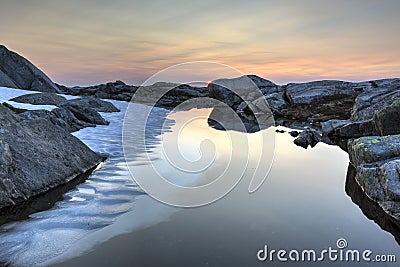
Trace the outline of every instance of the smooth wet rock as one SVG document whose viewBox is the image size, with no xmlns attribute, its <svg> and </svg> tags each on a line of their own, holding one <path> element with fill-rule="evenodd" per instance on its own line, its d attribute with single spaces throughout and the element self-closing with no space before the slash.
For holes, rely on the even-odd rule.
<svg viewBox="0 0 400 267">
<path fill-rule="evenodd" d="M 315 147 L 316 144 L 322 140 L 321 135 L 314 129 L 306 129 L 298 135 L 298 137 L 294 140 L 294 144 L 295 144 L 298 146 L 300 146 L 306 149 L 309 147 L 307 146 Z"/>
<path fill-rule="evenodd" d="M 36 94 L 31 94 L 23 95 L 10 99 L 10 101 L 12 101 L 20 103 L 26 103 L 34 105 L 54 105 L 56 106 L 63 102 L 67 100 L 65 97 L 58 95 L 54 93 L 34 93 Z"/>
<path fill-rule="evenodd" d="M 60 93 L 60 91 L 56 85 L 41 71 L 25 58 L 21 56 L 16 53 L 9 50 L 4 46 L 0 44 L 0 86 L 16 88 L 43 92 Z"/>
<path fill-rule="evenodd" d="M 65 183 L 73 179 L 78 175 L 90 169 L 98 164 L 102 161 L 102 157 L 92 151 L 78 139 L 70 134 L 62 128 L 56 126 L 48 120 L 43 118 L 29 120 L 25 120 L 19 115 L 14 113 L 3 105 L 0 105 L 0 164 L 7 167 L 2 168 L 1 172 L 0 187 L 0 208 L 10 206 L 47 191 L 52 188 Z"/>
</svg>

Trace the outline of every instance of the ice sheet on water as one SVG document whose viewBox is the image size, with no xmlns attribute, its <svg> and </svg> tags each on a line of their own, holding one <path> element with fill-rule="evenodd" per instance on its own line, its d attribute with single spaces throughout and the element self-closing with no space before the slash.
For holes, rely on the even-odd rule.
<svg viewBox="0 0 400 267">
<path fill-rule="evenodd" d="M 128 103 L 117 101 L 110 101 L 122 111 L 118 113 L 102 113 L 103 117 L 110 122 L 110 126 L 100 126 L 82 129 L 74 134 L 96 152 L 108 155 L 107 160 L 82 184 L 65 194 L 63 200 L 56 203 L 52 209 L 32 214 L 28 220 L 8 224 L 0 227 L 0 262 L 7 262 L 13 265 L 42 265 L 50 262 L 63 260 L 81 253 L 97 244 L 119 234 L 164 220 L 174 209 L 158 203 L 143 193 L 133 181 L 125 163 L 122 146 L 122 128 L 124 116 Z M 149 142 L 155 144 L 159 143 L 161 130 L 167 111 L 162 109 L 155 109 L 154 117 L 148 123 L 149 130 L 147 134 Z M 14 97 L 33 92 L 29 91 L 0 88 L 0 103 Z M 134 148 L 137 154 L 138 161 L 147 148 L 140 142 L 136 142 Z"/>
<path fill-rule="evenodd" d="M 22 103 L 18 103 L 13 101 L 9 101 L 9 100 L 22 95 L 37 93 L 41 93 L 40 92 L 24 90 L 11 88 L 4 87 L 0 87 L 0 103 L 2 103 L 6 102 L 17 108 L 23 109 L 34 110 L 44 109 L 45 110 L 51 110 L 55 108 L 56 108 L 56 106 L 50 105 L 34 105 Z M 77 98 L 77 96 L 75 96 L 61 95 L 69 99 Z"/>
</svg>

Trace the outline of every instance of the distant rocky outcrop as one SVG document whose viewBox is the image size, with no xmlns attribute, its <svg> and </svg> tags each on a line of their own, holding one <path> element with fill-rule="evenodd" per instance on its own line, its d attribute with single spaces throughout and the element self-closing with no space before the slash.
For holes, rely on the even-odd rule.
<svg viewBox="0 0 400 267">
<path fill-rule="evenodd" d="M 4 46 L 0 44 L 0 86 L 14 88 L 36 91 L 45 92 L 59 93 L 61 92 L 57 86 L 41 71 L 25 58 L 21 56 L 16 53 L 9 50 Z"/>
<path fill-rule="evenodd" d="M 0 104 L 0 208 L 14 205 L 37 195 L 45 192 L 52 188 L 68 182 L 77 176 L 99 164 L 104 159 L 92 151 L 78 139 L 60 127 L 55 126 L 51 121 L 41 116 L 36 119 L 26 120 L 20 115 L 13 112 L 8 108 Z"/>
<path fill-rule="evenodd" d="M 105 99 L 111 99 L 130 102 L 132 98 L 135 95 L 135 102 L 138 103 L 149 104 L 154 105 L 153 101 L 156 101 L 155 106 L 166 108 L 173 108 L 182 103 L 190 99 L 201 97 L 208 97 L 208 91 L 206 87 L 195 87 L 185 84 L 175 84 L 164 82 L 159 82 L 152 85 L 140 86 L 127 85 L 121 81 L 117 81 L 103 84 L 85 87 L 81 87 L 77 86 L 73 87 L 69 87 L 58 85 L 59 89 L 65 94 L 80 96 L 90 96 Z M 137 92 L 140 87 L 140 91 L 136 95 L 135 94 Z"/>
<path fill-rule="evenodd" d="M 130 101 L 133 95 L 139 87 L 135 86 L 127 85 L 121 81 L 117 81 L 115 82 L 109 82 L 109 83 L 90 86 L 84 87 L 78 86 L 72 87 L 68 87 L 61 85 L 57 85 L 59 90 L 65 94 L 81 96 L 90 96 L 98 98 L 107 99 L 113 99 L 123 101 Z"/>
</svg>

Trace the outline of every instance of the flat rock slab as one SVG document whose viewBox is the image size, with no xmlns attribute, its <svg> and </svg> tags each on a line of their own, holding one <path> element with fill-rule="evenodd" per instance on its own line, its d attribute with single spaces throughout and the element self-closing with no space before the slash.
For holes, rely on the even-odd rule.
<svg viewBox="0 0 400 267">
<path fill-rule="evenodd" d="M 26 103 L 34 105 L 54 105 L 56 106 L 62 102 L 67 101 L 65 97 L 58 95 L 54 93 L 37 93 L 33 94 L 29 94 L 20 96 L 10 99 L 10 101 L 13 101 L 19 103 Z"/>
</svg>

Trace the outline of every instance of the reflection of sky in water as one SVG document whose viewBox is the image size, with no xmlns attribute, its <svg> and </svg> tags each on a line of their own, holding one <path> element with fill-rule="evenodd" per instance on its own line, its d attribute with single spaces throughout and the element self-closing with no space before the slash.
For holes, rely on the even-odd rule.
<svg viewBox="0 0 400 267">
<path fill-rule="evenodd" d="M 101 244 L 93 252 L 68 262 L 67 265 L 90 264 L 101 266 L 118 265 L 110 256 L 121 259 L 120 265 L 129 262 L 142 266 L 310 266 L 310 263 L 258 263 L 256 257 L 256 252 L 266 244 L 271 249 L 312 249 L 321 250 L 330 247 L 335 248 L 337 239 L 343 238 L 347 240 L 350 249 L 369 249 L 375 254 L 400 254 L 400 248 L 391 234 L 381 230 L 377 224 L 367 218 L 343 191 L 348 162 L 348 155 L 337 147 L 319 143 L 315 148 L 306 150 L 293 144 L 293 139 L 288 133 L 276 134 L 276 153 L 272 169 L 264 184 L 254 194 L 249 194 L 247 189 L 256 164 L 251 160 L 243 178 L 235 189 L 220 200 L 210 205 L 192 209 L 180 209 L 165 222 L 149 227 L 142 231 L 134 231 Z M 186 129 L 192 133 L 181 140 L 183 147 L 189 151 L 198 148 L 183 146 L 188 145 L 205 135 L 201 131 L 215 131 L 208 127 L 202 130 L 199 123 L 192 129 Z M 341 266 L 340 263 L 323 262 L 312 266 Z M 178 120 L 189 113 L 178 113 L 169 117 Z M 356 263 L 345 265 L 356 266 L 366 266 Z M 393 266 L 393 264 L 379 264 L 378 266 Z M 161 152 L 156 148 L 155 153 Z M 173 175 L 172 169 L 168 174 Z"/>
</svg>

